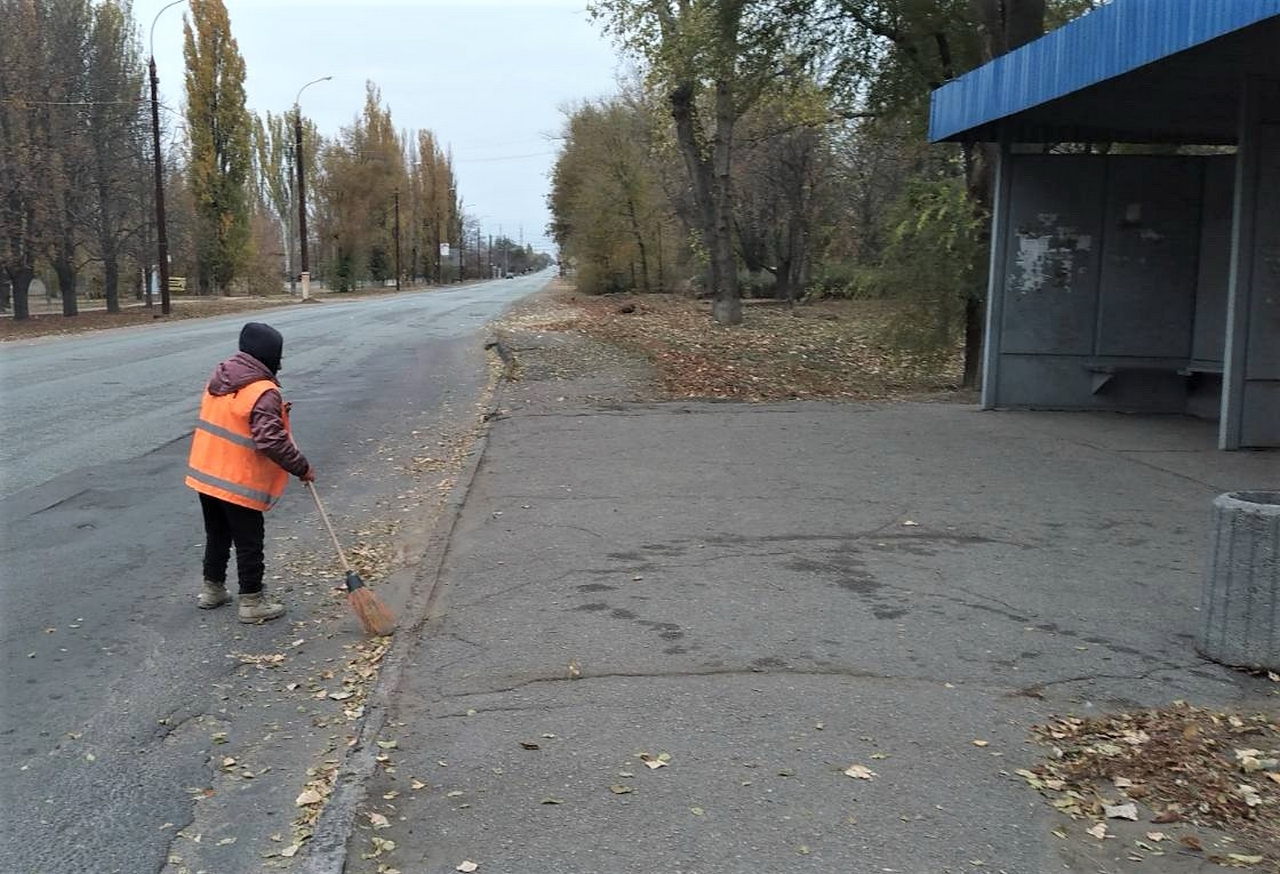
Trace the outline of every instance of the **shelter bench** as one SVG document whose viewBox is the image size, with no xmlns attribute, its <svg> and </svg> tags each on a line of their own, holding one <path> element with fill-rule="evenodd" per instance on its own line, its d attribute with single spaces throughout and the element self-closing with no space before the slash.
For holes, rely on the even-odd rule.
<svg viewBox="0 0 1280 874">
<path fill-rule="evenodd" d="M 1167 362 L 1164 363 L 1137 361 L 1130 363 L 1102 362 L 1088 362 L 1083 365 L 1086 371 L 1092 374 L 1092 393 L 1096 394 L 1112 381 L 1118 373 L 1131 372 L 1145 372 L 1173 374 L 1191 379 L 1207 374 L 1223 374 L 1223 367 L 1221 363 L 1197 361 Z"/>
</svg>

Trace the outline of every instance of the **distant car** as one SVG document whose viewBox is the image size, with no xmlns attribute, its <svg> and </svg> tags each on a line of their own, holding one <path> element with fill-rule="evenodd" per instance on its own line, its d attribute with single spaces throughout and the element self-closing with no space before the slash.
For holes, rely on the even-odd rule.
<svg viewBox="0 0 1280 874">
<path fill-rule="evenodd" d="M 512 272 L 508 272 L 505 274 L 505 278 L 508 279 L 515 278 L 515 274 Z"/>
</svg>

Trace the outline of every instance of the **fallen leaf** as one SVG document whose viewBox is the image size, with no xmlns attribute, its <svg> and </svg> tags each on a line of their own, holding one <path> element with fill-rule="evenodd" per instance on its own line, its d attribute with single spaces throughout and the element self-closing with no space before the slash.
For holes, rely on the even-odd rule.
<svg viewBox="0 0 1280 874">
<path fill-rule="evenodd" d="M 411 780 L 410 785 L 412 790 L 416 791 L 427 788 L 427 784 L 415 778 Z"/>
<path fill-rule="evenodd" d="M 376 830 L 390 827 L 390 823 L 385 815 L 375 812 L 369 812 L 368 817 L 372 826 Z"/>
<path fill-rule="evenodd" d="M 1167 839 L 1165 833 L 1158 831 L 1152 831 L 1145 834 L 1147 839 L 1157 843 Z"/>
<path fill-rule="evenodd" d="M 610 791 L 614 794 L 618 795 L 631 793 L 634 791 L 632 787 L 621 784 L 615 784 L 610 786 Z"/>
<path fill-rule="evenodd" d="M 530 741 L 520 741 L 519 744 L 523 749 L 528 750 L 539 750 L 540 746 L 538 743 Z"/>
<path fill-rule="evenodd" d="M 877 775 L 871 770 L 863 765 L 855 763 L 846 768 L 843 773 L 848 776 L 856 779 L 869 780 L 873 780 Z"/>
<path fill-rule="evenodd" d="M 972 741 L 973 745 L 977 747 L 986 747 L 989 745 L 989 741 L 980 739 L 976 739 Z"/>
<path fill-rule="evenodd" d="M 470 872 L 474 872 L 478 869 L 479 865 L 471 860 L 465 860 L 456 866 L 456 870 L 465 874 L 470 874 Z"/>
<path fill-rule="evenodd" d="M 1231 861 L 1239 864 L 1248 865 L 1255 865 L 1264 861 L 1264 856 L 1260 855 L 1249 855 L 1233 853 L 1228 853 L 1227 858 Z"/>
<path fill-rule="evenodd" d="M 327 697 L 333 700 L 339 701 L 346 700 L 354 696 L 355 693 L 349 690 L 343 690 L 343 691 L 328 693 Z"/>
<path fill-rule="evenodd" d="M 377 746 L 385 750 L 396 749 L 399 743 L 395 740 L 380 740 L 376 742 Z"/>
<path fill-rule="evenodd" d="M 703 808 L 696 806 L 688 808 L 691 813 L 696 816 L 703 816 L 705 812 Z"/>
<path fill-rule="evenodd" d="M 1182 821 L 1183 818 L 1178 811 L 1171 809 L 1166 809 L 1165 811 L 1153 817 L 1151 821 L 1156 824 L 1168 824 Z"/>
<path fill-rule="evenodd" d="M 300 851 L 300 845 L 296 844 L 292 844 L 289 846 L 285 847 L 280 851 L 280 855 L 286 858 L 292 858 Z"/>
<path fill-rule="evenodd" d="M 373 847 L 373 851 L 369 853 L 365 853 L 361 855 L 361 859 L 372 859 L 381 856 L 383 852 L 387 852 L 394 851 L 396 847 L 395 841 L 389 839 L 385 839 L 378 836 L 371 836 L 371 844 Z"/>
<path fill-rule="evenodd" d="M 559 805 L 564 804 L 564 800 L 559 798 L 551 797 L 546 797 L 541 800 L 540 803 L 546 805 Z"/>
<path fill-rule="evenodd" d="M 661 756 L 653 756 L 647 753 L 641 753 L 639 757 L 649 769 L 657 769 L 667 766 L 669 758 L 669 754 L 665 759 Z"/>
<path fill-rule="evenodd" d="M 323 797 L 320 793 L 313 789 L 306 789 L 295 799 L 295 804 L 300 807 L 322 803 Z"/>
<path fill-rule="evenodd" d="M 1138 819 L 1138 812 L 1135 804 L 1131 802 L 1125 804 L 1104 806 L 1104 812 L 1107 817 L 1113 819 L 1121 819 L 1135 821 Z"/>
<path fill-rule="evenodd" d="M 217 845 L 221 846 L 233 844 L 237 841 L 237 838 L 233 836 L 220 839 L 217 843 Z"/>
<path fill-rule="evenodd" d="M 460 790 L 453 790 L 447 793 L 446 792 L 446 797 L 458 797 L 463 796 L 464 792 Z"/>
<path fill-rule="evenodd" d="M 1179 838 L 1180 843 L 1192 850 L 1198 852 L 1203 850 L 1203 846 L 1202 843 L 1198 837 L 1194 835 L 1184 835 Z"/>
</svg>

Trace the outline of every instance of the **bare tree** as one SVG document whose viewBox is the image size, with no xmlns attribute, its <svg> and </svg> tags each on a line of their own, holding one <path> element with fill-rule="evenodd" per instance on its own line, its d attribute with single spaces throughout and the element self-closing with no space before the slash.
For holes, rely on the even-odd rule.
<svg viewBox="0 0 1280 874">
<path fill-rule="evenodd" d="M 44 147 L 40 129 L 44 108 L 39 102 L 41 72 L 43 67 L 40 48 L 41 25 L 35 4 L 29 0 L 0 0 L 0 18 L 6 25 L 5 51 L 0 52 L 0 262 L 9 281 L 14 319 L 22 320 L 30 317 L 28 293 L 45 236 L 44 217 L 41 212 L 40 183 L 49 173 L 49 153 Z"/>
</svg>

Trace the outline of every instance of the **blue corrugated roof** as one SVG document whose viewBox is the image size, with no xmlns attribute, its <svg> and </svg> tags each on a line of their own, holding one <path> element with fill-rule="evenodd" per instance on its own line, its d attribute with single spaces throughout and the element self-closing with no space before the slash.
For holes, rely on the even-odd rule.
<svg viewBox="0 0 1280 874">
<path fill-rule="evenodd" d="M 930 140 L 956 139 L 959 134 L 1112 78 L 1280 14 L 1280 0 L 1114 0 L 1109 4 L 1085 15 L 1043 37 L 966 74 L 934 91 L 931 103 Z"/>
</svg>

